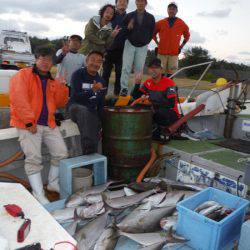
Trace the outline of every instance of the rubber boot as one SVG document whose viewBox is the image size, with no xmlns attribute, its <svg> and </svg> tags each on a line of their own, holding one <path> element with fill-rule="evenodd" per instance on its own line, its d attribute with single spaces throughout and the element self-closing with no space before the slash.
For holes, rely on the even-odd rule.
<svg viewBox="0 0 250 250">
<path fill-rule="evenodd" d="M 44 205 L 50 202 L 49 201 L 46 197 L 45 194 L 43 187 L 42 178 L 41 179 L 41 174 L 39 171 L 38 173 L 31 175 L 28 176 L 29 181 L 33 191 L 32 193 L 35 198 L 43 205 Z"/>
<path fill-rule="evenodd" d="M 48 181 L 47 190 L 56 192 L 60 193 L 59 180 L 59 167 L 53 166 L 52 165 L 49 172 Z"/>
</svg>

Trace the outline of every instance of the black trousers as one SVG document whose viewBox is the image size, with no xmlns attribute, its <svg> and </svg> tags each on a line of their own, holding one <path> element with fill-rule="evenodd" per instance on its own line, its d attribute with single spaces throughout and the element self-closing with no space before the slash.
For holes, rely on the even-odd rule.
<svg viewBox="0 0 250 250">
<path fill-rule="evenodd" d="M 122 68 L 122 63 L 123 49 L 118 49 L 116 50 L 108 51 L 105 57 L 103 65 L 103 74 L 102 76 L 106 83 L 108 88 L 111 72 L 114 65 L 115 67 L 115 76 L 114 93 L 115 95 L 119 95 L 121 87 L 120 85 L 120 81 Z"/>
<path fill-rule="evenodd" d="M 178 116 L 175 111 L 171 109 L 160 108 L 156 110 L 153 116 L 153 120 L 157 125 L 161 126 L 165 126 L 167 127 L 171 125 L 177 121 L 179 119 Z"/>
<path fill-rule="evenodd" d="M 77 123 L 78 128 L 80 132 L 81 138 L 81 143 L 83 155 L 91 154 L 97 152 L 99 139 L 98 137 L 101 126 L 101 121 L 96 111 L 91 111 L 86 107 L 82 105 L 76 104 L 71 104 L 69 108 L 69 115 L 73 122 Z"/>
</svg>

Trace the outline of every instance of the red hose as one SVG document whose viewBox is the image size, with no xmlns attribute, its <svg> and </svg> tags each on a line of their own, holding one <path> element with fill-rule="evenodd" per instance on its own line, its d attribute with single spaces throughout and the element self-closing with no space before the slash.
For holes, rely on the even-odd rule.
<svg viewBox="0 0 250 250">
<path fill-rule="evenodd" d="M 175 133 L 178 128 L 186 122 L 197 114 L 205 108 L 205 105 L 204 104 L 200 104 L 200 105 L 181 118 L 176 122 L 172 125 L 170 127 L 166 128 L 166 131 L 169 133 L 167 134 L 171 134 Z"/>
<path fill-rule="evenodd" d="M 151 157 L 147 164 L 145 166 L 139 174 L 136 180 L 137 183 L 141 183 L 144 177 L 148 171 L 151 167 L 155 160 L 156 160 L 157 156 L 155 151 L 154 148 L 151 148 Z"/>
<path fill-rule="evenodd" d="M 15 176 L 8 173 L 0 172 L 0 177 L 12 180 L 13 181 L 17 182 L 21 184 L 25 187 L 28 188 L 30 187 L 29 183 Z"/>
<path fill-rule="evenodd" d="M 15 161 L 15 160 L 23 155 L 23 153 L 24 152 L 20 151 L 16 153 L 12 156 L 6 160 L 5 160 L 2 162 L 0 162 L 0 168 L 3 167 L 4 167 Z"/>
</svg>

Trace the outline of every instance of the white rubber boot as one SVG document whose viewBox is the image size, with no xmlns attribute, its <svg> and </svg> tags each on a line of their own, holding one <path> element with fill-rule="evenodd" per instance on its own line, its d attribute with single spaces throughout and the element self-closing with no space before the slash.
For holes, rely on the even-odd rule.
<svg viewBox="0 0 250 250">
<path fill-rule="evenodd" d="M 49 172 L 48 181 L 47 190 L 57 192 L 59 193 L 60 192 L 59 181 L 59 167 L 53 166 L 52 165 Z"/>
<path fill-rule="evenodd" d="M 29 176 L 28 177 L 29 181 L 32 188 L 33 192 L 32 191 L 34 197 L 43 205 L 44 205 L 50 202 L 49 201 L 46 197 L 45 194 L 43 187 L 42 178 L 41 179 L 41 174 L 40 172 Z"/>
</svg>

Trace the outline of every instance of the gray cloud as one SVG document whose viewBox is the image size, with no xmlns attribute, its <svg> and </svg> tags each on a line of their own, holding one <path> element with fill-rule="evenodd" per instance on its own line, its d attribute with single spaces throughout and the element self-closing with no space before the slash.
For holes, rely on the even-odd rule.
<svg viewBox="0 0 250 250">
<path fill-rule="evenodd" d="M 230 62 L 236 62 L 237 63 L 241 61 L 239 57 L 236 55 L 230 55 L 227 57 L 225 58 Z"/>
<path fill-rule="evenodd" d="M 21 29 L 20 21 L 19 23 L 18 21 L 13 19 L 7 20 L 0 19 L 0 31 L 2 28 L 2 30 L 6 29 L 7 30 L 16 30 L 20 31 Z"/>
<path fill-rule="evenodd" d="M 237 54 L 244 55 L 250 55 L 250 51 L 242 51 Z"/>
<path fill-rule="evenodd" d="M 0 18 L 0 30 L 3 29 L 21 31 L 25 31 L 29 33 L 31 35 L 41 35 L 41 33 L 46 32 L 50 30 L 48 26 L 44 24 L 39 23 L 30 21 L 24 22 L 26 21 L 20 21 L 16 19 L 12 19 L 4 20 Z"/>
<path fill-rule="evenodd" d="M 36 32 L 34 33 L 41 32 L 46 32 L 50 30 L 48 26 L 47 25 L 35 22 L 25 22 L 23 26 L 24 30 L 28 32 L 34 32 L 32 33 Z"/>
<path fill-rule="evenodd" d="M 193 30 L 190 31 L 191 34 L 190 43 L 195 44 L 201 44 L 205 43 L 206 39 L 206 38 L 202 36 L 197 32 Z"/>
<path fill-rule="evenodd" d="M 238 1 L 234 0 L 228 0 L 224 1 L 221 1 L 221 4 L 226 5 L 234 5 L 240 3 Z"/>
<path fill-rule="evenodd" d="M 226 8 L 228 9 L 216 10 L 212 12 L 199 12 L 197 15 L 201 17 L 212 17 L 221 18 L 225 18 L 229 16 L 232 10 L 230 9 L 232 8 Z"/>
<path fill-rule="evenodd" d="M 223 30 L 217 30 L 216 33 L 220 36 L 224 36 L 228 34 L 228 31 L 226 30 L 221 29 Z"/>
<path fill-rule="evenodd" d="M 64 0 L 56 0 L 52 1 L 48 0 L 39 0 L 35 1 L 25 0 L 1 0 L 0 10 L 0 14 L 12 13 L 16 14 L 20 14 L 21 11 L 29 12 L 32 16 L 46 17 L 53 18 L 69 18 L 76 21 L 87 21 L 90 17 L 97 15 L 99 8 L 109 1 L 105 0 L 92 1 L 90 0 L 70 0 L 72 1 Z M 129 5 L 129 11 L 135 9 L 135 5 L 133 1 Z M 153 7 L 150 5 L 147 6 L 150 11 Z"/>
</svg>

